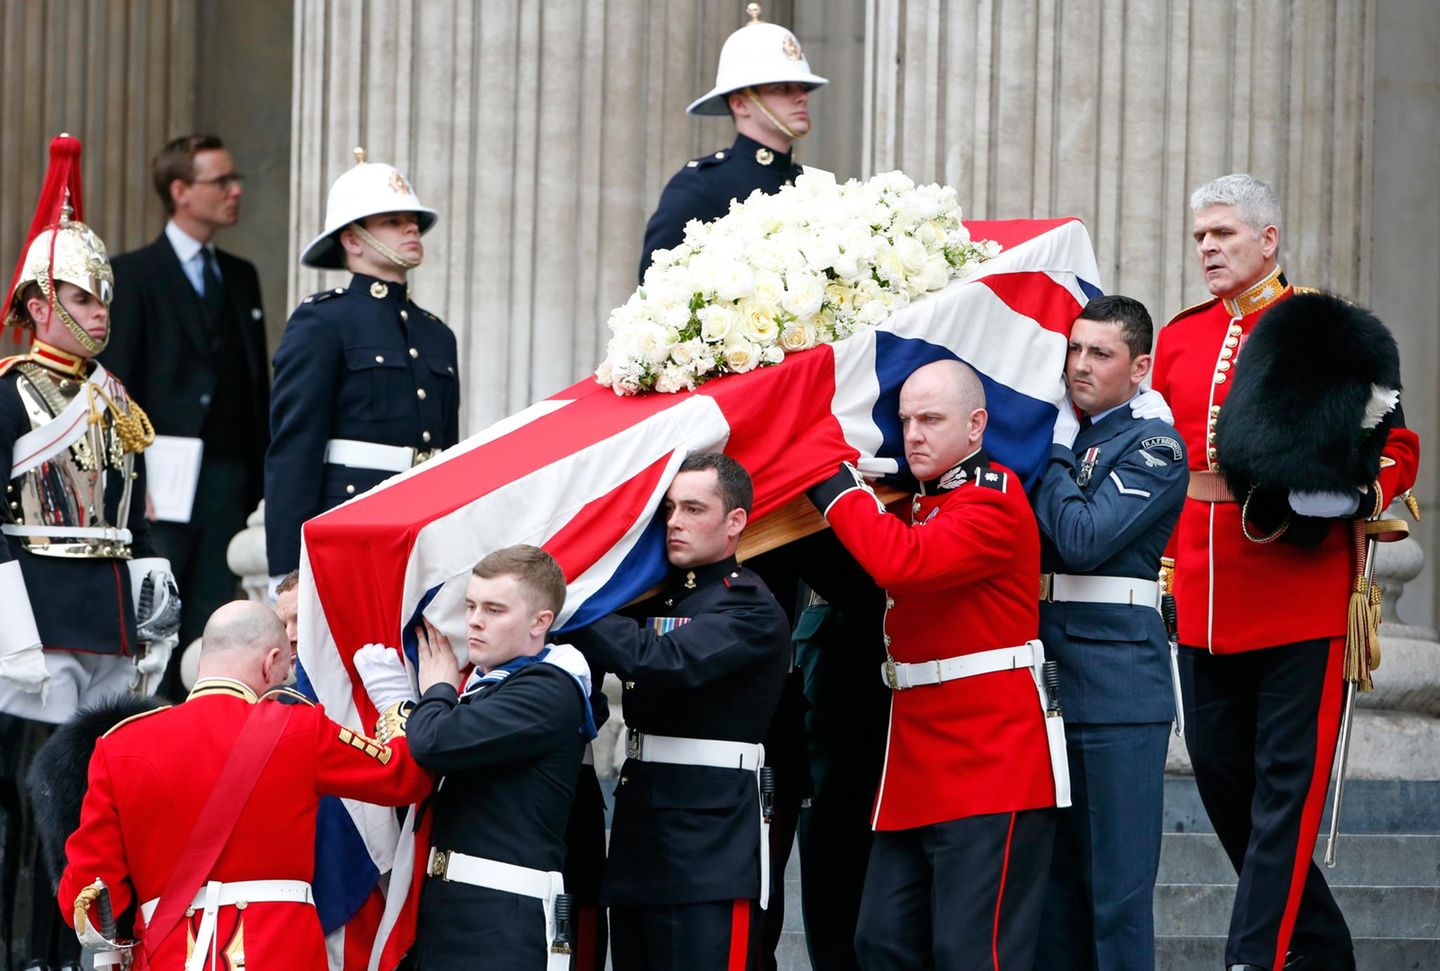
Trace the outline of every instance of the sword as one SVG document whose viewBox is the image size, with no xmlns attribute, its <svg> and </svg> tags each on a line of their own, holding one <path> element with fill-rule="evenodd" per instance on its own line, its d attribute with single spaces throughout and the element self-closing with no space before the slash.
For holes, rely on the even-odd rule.
<svg viewBox="0 0 1440 971">
<path fill-rule="evenodd" d="M 1335 756 L 1335 780 L 1331 811 L 1331 817 L 1324 861 L 1327 868 L 1334 868 L 1339 860 L 1337 855 L 1340 817 L 1347 767 L 1352 724 L 1358 683 L 1347 680 Z M 1377 535 L 1369 532 L 1365 548 L 1366 552 L 1365 574 L 1367 595 L 1373 583 L 1374 578 Z"/>
<path fill-rule="evenodd" d="M 124 969 L 130 967 L 135 941 L 118 939 L 110 892 L 104 881 L 97 878 L 92 884 L 83 889 L 75 901 L 74 918 L 77 937 L 83 947 L 94 949 L 93 967 L 99 971 L 110 968 Z M 95 911 L 95 921 L 88 921 L 88 911 L 92 904 Z"/>
</svg>

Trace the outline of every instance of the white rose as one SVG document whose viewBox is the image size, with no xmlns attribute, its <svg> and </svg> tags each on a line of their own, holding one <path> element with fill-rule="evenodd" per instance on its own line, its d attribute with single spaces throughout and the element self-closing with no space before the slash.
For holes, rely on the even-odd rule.
<svg viewBox="0 0 1440 971">
<path fill-rule="evenodd" d="M 706 341 L 712 343 L 724 343 L 738 327 L 741 319 L 733 307 L 717 304 L 702 308 L 698 313 L 701 324 L 701 337 Z"/>
<path fill-rule="evenodd" d="M 829 343 L 836 339 L 836 312 L 828 307 L 824 307 L 813 317 L 813 325 L 816 332 L 818 343 Z"/>
<path fill-rule="evenodd" d="M 772 304 L 778 304 L 784 291 L 784 282 L 779 273 L 768 270 L 760 270 L 754 274 L 754 286 L 749 298 L 759 303 Z"/>
<path fill-rule="evenodd" d="M 951 267 L 942 252 L 933 255 L 927 260 L 925 272 L 922 277 L 925 283 L 925 290 L 930 291 L 941 289 L 949 283 Z"/>
<path fill-rule="evenodd" d="M 777 345 L 770 345 L 763 350 L 761 358 L 762 365 L 773 365 L 781 363 L 784 358 L 784 351 Z"/>
<path fill-rule="evenodd" d="M 653 366 L 659 364 L 668 358 L 672 340 L 664 327 L 649 321 L 637 321 L 625 335 L 627 356 Z"/>
<path fill-rule="evenodd" d="M 852 308 L 854 295 L 852 287 L 838 281 L 832 281 L 825 286 L 824 295 L 825 303 L 837 313 L 844 312 Z"/>
<path fill-rule="evenodd" d="M 798 318 L 804 318 L 812 316 L 818 312 L 826 297 L 825 279 L 816 274 L 803 272 L 789 274 L 786 279 L 787 287 L 780 304 L 786 311 Z"/>
<path fill-rule="evenodd" d="M 742 336 L 737 335 L 729 339 L 723 347 L 722 358 L 724 364 L 729 371 L 736 373 L 743 373 L 753 369 L 759 364 L 759 358 L 758 349 Z"/>
<path fill-rule="evenodd" d="M 756 300 L 741 300 L 736 308 L 740 316 L 742 334 L 751 341 L 762 344 L 769 344 L 774 342 L 778 334 L 779 328 L 777 319 L 778 309 L 775 304 Z"/>
<path fill-rule="evenodd" d="M 929 255 L 924 244 L 910 236 L 902 236 L 895 241 L 893 252 L 898 259 L 907 277 L 919 274 L 925 269 Z"/>
<path fill-rule="evenodd" d="M 762 240 L 748 250 L 747 257 L 749 264 L 758 270 L 777 272 L 783 268 L 786 256 L 783 250 L 772 242 L 767 240 Z"/>
<path fill-rule="evenodd" d="M 603 386 L 611 386 L 613 377 L 611 361 L 608 356 L 596 369 L 595 374 L 595 379 L 597 383 Z"/>
<path fill-rule="evenodd" d="M 780 333 L 778 341 L 780 347 L 787 353 L 792 353 L 808 349 L 815 346 L 817 342 L 817 334 L 814 326 L 802 321 L 795 321 L 785 326 Z"/>
<path fill-rule="evenodd" d="M 754 274 L 748 266 L 736 259 L 720 263 L 715 269 L 713 280 L 714 291 L 720 300 L 738 300 L 752 295 L 755 285 Z"/>
</svg>

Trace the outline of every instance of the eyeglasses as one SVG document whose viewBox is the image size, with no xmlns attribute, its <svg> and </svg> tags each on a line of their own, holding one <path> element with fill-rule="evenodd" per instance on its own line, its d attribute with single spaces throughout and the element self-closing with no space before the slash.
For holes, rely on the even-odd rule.
<svg viewBox="0 0 1440 971">
<path fill-rule="evenodd" d="M 204 184 L 213 185 L 223 192 L 227 191 L 233 186 L 243 188 L 245 179 L 240 173 L 229 173 L 217 177 L 193 180 L 191 184 Z"/>
</svg>

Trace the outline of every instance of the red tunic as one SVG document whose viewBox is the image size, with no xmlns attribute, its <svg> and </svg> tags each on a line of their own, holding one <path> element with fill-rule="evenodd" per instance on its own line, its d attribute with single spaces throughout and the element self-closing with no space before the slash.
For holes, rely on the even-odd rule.
<svg viewBox="0 0 1440 971">
<path fill-rule="evenodd" d="M 844 493 L 829 509 L 826 517 L 845 546 L 888 594 L 884 638 L 895 661 L 915 663 L 1022 645 L 1038 636 L 1039 539 L 1036 523 L 1018 478 L 999 465 L 980 465 L 977 476 L 973 459 L 965 461 L 966 483 L 937 495 L 917 495 L 904 516 L 883 511 L 871 494 L 859 489 Z M 1021 668 L 893 692 L 886 757 L 871 824 L 878 830 L 900 830 L 979 815 L 1055 806 L 1055 794 L 1043 714 L 1032 673 Z M 856 670 L 855 678 L 880 677 L 879 671 Z"/>
<path fill-rule="evenodd" d="M 67 866 L 57 891 L 61 910 L 72 922 L 75 896 L 98 877 L 111 888 L 114 913 L 120 914 L 134 898 L 143 903 L 160 895 L 251 708 L 253 693 L 229 679 L 206 679 L 184 704 L 123 723 L 96 743 L 79 826 L 66 843 Z M 316 810 L 321 795 L 343 796 L 388 805 L 403 805 L 423 798 L 431 792 L 431 779 L 412 759 L 403 736 L 384 746 L 331 722 L 319 706 L 288 705 L 289 720 L 209 878 L 218 881 L 280 880 L 311 881 L 314 866 Z M 222 968 L 325 968 L 326 955 L 320 922 L 313 905 L 255 901 L 242 910 L 230 905 L 219 908 L 216 935 Z M 182 968 L 201 913 L 178 922 L 148 967 L 168 971 Z"/>
<path fill-rule="evenodd" d="M 1355 576 L 1349 524 L 1337 521 L 1319 547 L 1304 548 L 1282 541 L 1260 545 L 1246 538 L 1241 528 L 1241 504 L 1187 499 L 1169 547 L 1175 559 L 1175 593 L 1180 642 L 1221 655 L 1313 639 L 1342 637 L 1346 634 L 1348 598 Z M 1244 342 L 1267 307 L 1294 294 L 1278 269 L 1235 299 L 1213 300 L 1180 313 L 1160 332 L 1155 355 L 1153 387 L 1163 395 L 1174 412 L 1174 425 L 1184 437 L 1191 470 L 1217 470 L 1224 461 L 1214 448 L 1213 429 L 1241 360 Z M 1391 429 L 1383 454 L 1395 464 L 1382 468 L 1379 478 L 1384 504 L 1413 485 L 1418 461 L 1418 437 L 1407 428 Z"/>
</svg>

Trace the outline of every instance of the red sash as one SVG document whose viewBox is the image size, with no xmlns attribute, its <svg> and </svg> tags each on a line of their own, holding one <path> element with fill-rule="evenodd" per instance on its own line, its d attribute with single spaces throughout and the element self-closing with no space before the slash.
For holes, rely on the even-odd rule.
<svg viewBox="0 0 1440 971">
<path fill-rule="evenodd" d="M 147 957 L 152 959 L 162 943 L 174 929 L 221 854 L 263 770 L 267 764 L 289 719 L 290 709 L 279 703 L 257 703 L 243 725 L 158 902 L 156 909 L 146 927 L 144 941 Z"/>
</svg>

